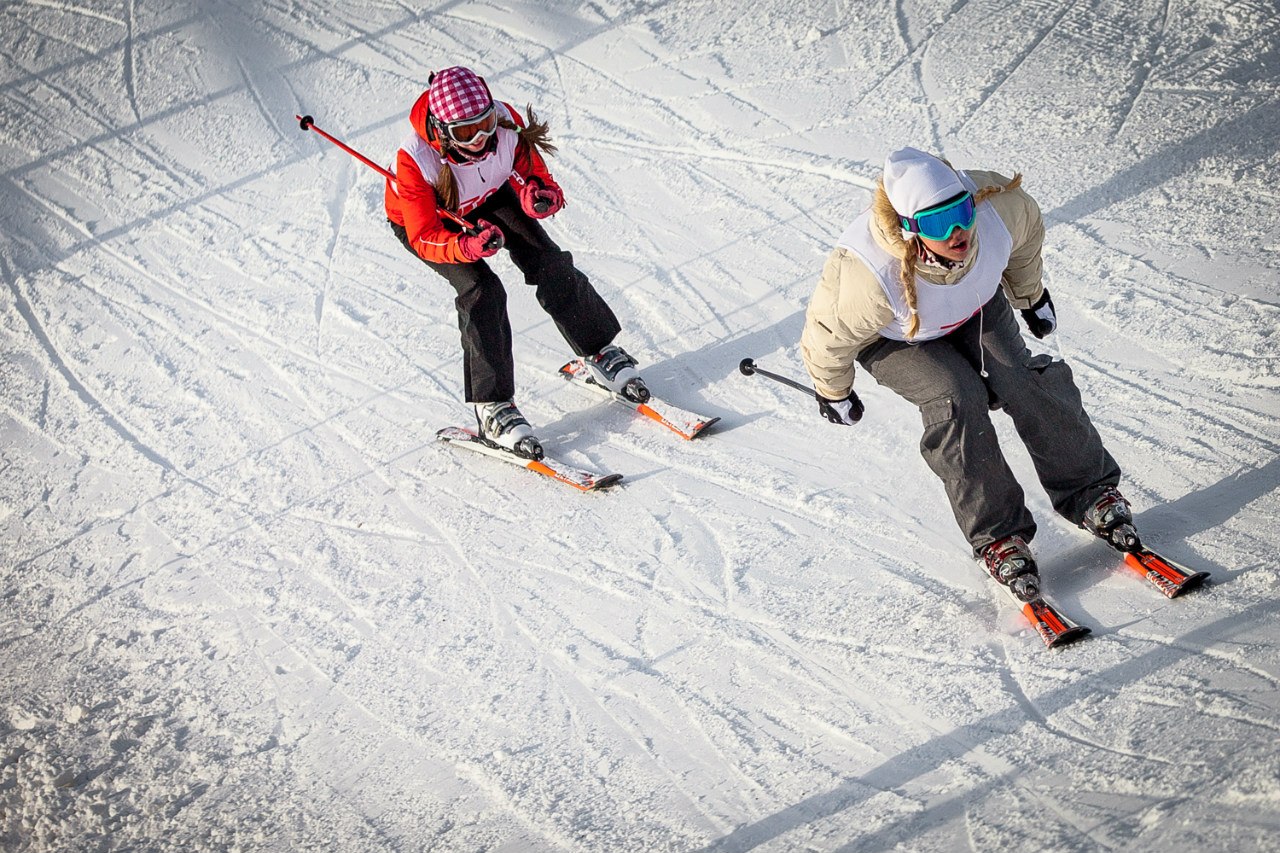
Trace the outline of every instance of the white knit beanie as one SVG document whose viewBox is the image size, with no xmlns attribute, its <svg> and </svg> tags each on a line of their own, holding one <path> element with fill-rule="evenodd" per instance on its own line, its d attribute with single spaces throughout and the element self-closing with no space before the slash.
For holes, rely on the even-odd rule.
<svg viewBox="0 0 1280 853">
<path fill-rule="evenodd" d="M 891 153 L 886 160 L 883 177 L 885 191 L 895 211 L 901 215 L 910 217 L 921 211 L 937 205 L 966 191 L 956 172 L 939 158 L 911 147 L 904 147 Z"/>
</svg>

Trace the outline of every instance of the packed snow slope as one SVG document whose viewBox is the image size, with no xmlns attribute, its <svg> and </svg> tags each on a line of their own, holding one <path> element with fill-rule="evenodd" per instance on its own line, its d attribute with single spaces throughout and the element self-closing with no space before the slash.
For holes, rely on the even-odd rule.
<svg viewBox="0 0 1280 853">
<path fill-rule="evenodd" d="M 839 0 L 661 0 L 408 2 L 127 0 L 17 0 L 0 5 L 0 346 L 3 350 L 0 600 L 0 846 L 6 850 L 662 851 L 1280 850 L 1280 565 L 1280 296 L 1280 15 L 1262 0 Z M 958 166 L 1021 172 L 1048 220 L 1045 266 L 1062 331 L 1034 348 L 1065 357 L 1124 476 L 1144 537 L 1173 558 L 1213 573 L 1208 589 L 1170 602 L 1052 511 L 1005 416 L 994 418 L 1041 527 L 1035 542 L 1048 592 L 1095 634 L 1066 650 L 1047 651 L 969 558 L 938 483 L 918 456 L 919 413 L 863 376 L 866 417 L 856 429 L 829 426 L 799 392 L 735 370 L 742 357 L 798 379 L 802 315 L 829 247 L 865 203 L 886 152 L 907 143 L 946 155 Z M 590 495 L 435 441 L 437 428 L 467 421 L 452 291 L 397 243 L 383 219 L 381 178 L 295 122 L 298 112 L 385 164 L 408 129 L 407 112 L 433 68 L 472 65 L 503 99 L 536 107 L 562 150 L 551 163 L 570 203 L 548 226 L 614 308 L 656 394 L 723 420 L 713 434 L 690 444 L 554 375 L 570 352 L 506 259 L 521 405 L 554 456 L 627 477 L 614 491 Z"/>
</svg>

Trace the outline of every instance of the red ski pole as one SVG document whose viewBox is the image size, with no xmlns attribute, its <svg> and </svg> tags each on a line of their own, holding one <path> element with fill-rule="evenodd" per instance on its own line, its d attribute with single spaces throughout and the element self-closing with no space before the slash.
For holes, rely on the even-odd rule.
<svg viewBox="0 0 1280 853">
<path fill-rule="evenodd" d="M 303 131 L 311 130 L 363 163 L 375 170 L 391 181 L 396 181 L 395 175 L 387 169 L 371 160 L 315 125 L 312 115 L 300 116 L 294 115 Z M 477 230 L 467 220 L 442 207 L 438 207 L 438 212 L 444 217 L 459 225 L 466 234 L 477 235 Z"/>
</svg>

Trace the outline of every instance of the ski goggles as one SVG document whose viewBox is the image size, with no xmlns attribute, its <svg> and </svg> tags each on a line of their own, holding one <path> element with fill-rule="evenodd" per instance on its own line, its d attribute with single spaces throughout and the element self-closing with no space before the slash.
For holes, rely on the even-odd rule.
<svg viewBox="0 0 1280 853">
<path fill-rule="evenodd" d="M 476 117 L 454 122 L 442 124 L 444 131 L 451 141 L 462 145 L 469 145 L 486 139 L 494 134 L 498 127 L 498 118 L 494 106 L 491 102 L 490 107 Z"/>
<path fill-rule="evenodd" d="M 973 227 L 976 217 L 976 208 L 972 193 L 965 192 L 960 195 L 935 207 L 919 212 L 913 217 L 899 216 L 900 224 L 904 230 L 930 240 L 939 241 L 947 240 L 956 228 L 968 230 Z"/>
</svg>

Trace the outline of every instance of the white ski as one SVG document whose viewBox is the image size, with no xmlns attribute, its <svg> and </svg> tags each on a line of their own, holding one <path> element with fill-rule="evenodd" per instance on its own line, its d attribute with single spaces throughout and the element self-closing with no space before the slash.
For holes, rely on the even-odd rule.
<svg viewBox="0 0 1280 853">
<path fill-rule="evenodd" d="M 687 440 L 695 439 L 706 429 L 718 421 L 719 417 L 707 417 L 681 408 L 651 396 L 646 402 L 638 403 L 606 388 L 597 383 L 583 360 L 579 358 L 565 364 L 559 371 L 560 375 L 567 379 L 584 385 L 622 405 L 661 424 Z"/>
<path fill-rule="evenodd" d="M 546 456 L 539 460 L 527 459 L 485 440 L 469 429 L 451 426 L 440 429 L 437 433 L 438 439 L 522 467 L 583 491 L 599 490 L 616 484 L 623 479 L 622 473 L 602 474 L 568 465 Z"/>
</svg>

